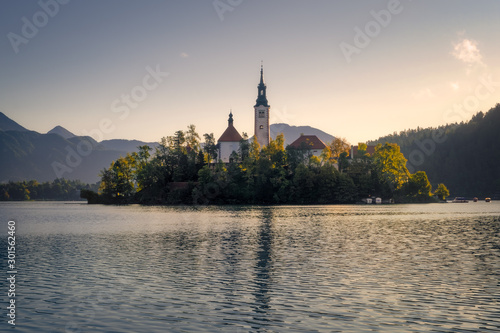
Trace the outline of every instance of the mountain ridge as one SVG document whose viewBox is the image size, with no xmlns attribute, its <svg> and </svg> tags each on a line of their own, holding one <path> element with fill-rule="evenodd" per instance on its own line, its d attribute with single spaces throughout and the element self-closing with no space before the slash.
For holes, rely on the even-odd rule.
<svg viewBox="0 0 500 333">
<path fill-rule="evenodd" d="M 283 133 L 285 137 L 285 146 L 289 145 L 302 135 L 300 134 L 309 135 L 316 135 L 320 139 L 326 144 L 331 142 L 336 137 L 319 129 L 309 126 L 296 126 L 283 123 L 270 124 L 270 133 L 272 138 L 275 139 L 278 134 Z"/>
<path fill-rule="evenodd" d="M 67 139 L 75 137 L 77 136 L 71 132 L 63 127 L 59 125 L 58 125 L 54 127 L 54 128 L 47 132 L 47 134 L 57 134 L 66 139 Z"/>
<path fill-rule="evenodd" d="M 0 131 L 9 131 L 13 130 L 16 131 L 29 131 L 29 130 L 25 128 L 4 114 L 5 113 L 0 112 Z"/>
<path fill-rule="evenodd" d="M 90 137 L 77 136 L 63 127 L 58 125 L 44 134 L 28 130 L 0 112 L 0 182 L 29 180 L 46 181 L 51 181 L 57 178 L 65 178 L 71 180 L 78 180 L 88 183 L 96 183 L 99 179 L 99 172 L 108 167 L 114 160 L 131 152 L 137 152 L 139 146 L 147 145 L 154 148 L 160 144 L 156 142 L 146 142 L 138 140 L 112 139 L 99 142 Z M 325 132 L 310 126 L 296 126 L 281 123 L 270 125 L 271 136 L 275 138 L 277 134 L 284 133 L 286 145 L 290 144 L 302 134 L 309 135 L 316 135 L 325 143 L 333 140 L 333 136 Z"/>
</svg>

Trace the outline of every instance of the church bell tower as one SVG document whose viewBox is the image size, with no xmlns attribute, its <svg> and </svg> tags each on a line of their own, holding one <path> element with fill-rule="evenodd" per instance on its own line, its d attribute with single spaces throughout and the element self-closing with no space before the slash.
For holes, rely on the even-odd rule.
<svg viewBox="0 0 500 333">
<path fill-rule="evenodd" d="M 255 113 L 255 136 L 257 140 L 261 147 L 269 145 L 270 139 L 270 125 L 269 121 L 270 117 L 270 106 L 268 103 L 266 95 L 266 85 L 264 84 L 263 73 L 263 67 L 261 63 L 260 82 L 258 86 L 258 96 L 254 107 Z"/>
</svg>

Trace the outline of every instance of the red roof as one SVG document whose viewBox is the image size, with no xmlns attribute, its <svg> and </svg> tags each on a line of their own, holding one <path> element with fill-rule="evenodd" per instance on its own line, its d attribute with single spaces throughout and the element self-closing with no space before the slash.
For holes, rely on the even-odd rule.
<svg viewBox="0 0 500 333">
<path fill-rule="evenodd" d="M 367 145 L 367 147 L 366 152 L 372 156 L 375 152 L 375 147 L 377 146 L 371 145 Z M 358 154 L 358 146 L 352 146 L 352 155 L 355 156 Z"/>
<path fill-rule="evenodd" d="M 314 149 L 321 150 L 325 148 L 326 146 L 323 141 L 319 139 L 316 135 L 302 135 L 292 143 L 290 145 L 291 147 L 296 148 L 301 148 L 302 143 L 304 143 L 308 150 L 309 149 Z"/>
<path fill-rule="evenodd" d="M 242 137 L 234 127 L 232 124 L 230 124 L 225 131 L 218 140 L 218 142 L 239 142 L 242 138 Z"/>
</svg>

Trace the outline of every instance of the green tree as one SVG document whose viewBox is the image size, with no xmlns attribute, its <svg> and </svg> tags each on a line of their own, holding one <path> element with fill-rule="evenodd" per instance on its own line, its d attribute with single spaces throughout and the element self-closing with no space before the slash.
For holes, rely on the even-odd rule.
<svg viewBox="0 0 500 333">
<path fill-rule="evenodd" d="M 249 157 L 250 144 L 248 140 L 248 136 L 246 132 L 243 132 L 242 139 L 240 140 L 239 147 L 239 151 L 238 151 L 241 161 L 243 161 Z"/>
<path fill-rule="evenodd" d="M 406 195 L 415 199 L 421 202 L 429 201 L 431 195 L 432 187 L 425 172 L 423 171 L 418 171 L 415 173 L 410 175 L 408 181 L 406 185 Z"/>
<path fill-rule="evenodd" d="M 218 152 L 217 146 L 213 132 L 209 134 L 204 134 L 205 144 L 204 149 L 205 153 L 206 163 L 211 163 L 212 161 L 217 159 Z"/>
<path fill-rule="evenodd" d="M 318 173 L 316 175 L 314 183 L 315 183 L 316 199 L 317 203 L 324 204 L 330 204 L 336 202 L 336 198 L 335 189 L 339 182 L 339 174 L 336 168 L 332 164 L 328 163 L 321 166 Z"/>
<path fill-rule="evenodd" d="M 186 146 L 185 148 L 186 138 L 185 133 L 181 130 L 179 130 L 175 132 L 173 137 L 171 137 L 172 144 L 174 149 L 176 153 L 185 153 Z"/>
<path fill-rule="evenodd" d="M 338 158 L 338 164 L 339 172 L 342 173 L 346 172 L 349 166 L 349 162 L 347 158 L 348 157 L 348 153 L 344 151 L 345 152 L 342 152 Z"/>
<path fill-rule="evenodd" d="M 357 189 L 358 195 L 361 197 L 367 197 L 375 194 L 375 187 L 373 173 L 373 159 L 366 151 L 366 144 L 362 143 L 358 143 L 358 153 L 354 156 L 351 157 L 351 161 L 349 164 L 347 172 L 352 179 Z"/>
<path fill-rule="evenodd" d="M 101 172 L 101 181 L 100 192 L 109 200 L 118 203 L 126 203 L 135 192 L 136 188 L 135 183 L 135 174 L 137 166 L 137 161 L 134 155 L 128 154 L 125 157 L 121 157 L 117 160 L 111 163 L 110 168 Z"/>
<path fill-rule="evenodd" d="M 385 143 L 384 145 L 378 144 L 375 149 L 375 153 L 373 155 L 374 168 L 377 170 L 382 182 L 386 183 L 392 190 L 399 190 L 407 182 L 410 173 L 406 167 L 407 160 L 401 152 L 400 148 L 397 144 L 389 143 Z"/>
<path fill-rule="evenodd" d="M 334 187 L 335 202 L 340 203 L 351 203 L 355 202 L 356 198 L 357 198 L 356 187 L 354 183 L 350 177 L 346 174 L 339 174 L 337 185 Z"/>
<path fill-rule="evenodd" d="M 150 152 L 153 149 L 147 145 L 139 146 L 139 152 L 135 154 L 136 162 L 136 166 L 135 177 L 137 184 L 137 190 L 138 192 L 142 191 L 145 186 L 147 186 L 147 180 L 149 176 L 148 174 L 150 170 L 148 167 L 151 155 Z"/>
<path fill-rule="evenodd" d="M 438 198 L 439 200 L 444 201 L 446 200 L 446 196 L 447 198 L 450 194 L 450 193 L 446 186 L 442 183 L 439 183 L 434 193 Z"/>
<path fill-rule="evenodd" d="M 192 124 L 188 126 L 188 129 L 185 135 L 185 137 L 187 144 L 193 152 L 197 153 L 200 149 L 200 137 L 198 133 L 197 134 L 195 125 Z"/>
<path fill-rule="evenodd" d="M 312 170 L 303 164 L 299 164 L 295 170 L 293 177 L 292 198 L 294 202 L 301 204 L 308 204 L 313 202 L 314 196 L 314 174 Z"/>
</svg>

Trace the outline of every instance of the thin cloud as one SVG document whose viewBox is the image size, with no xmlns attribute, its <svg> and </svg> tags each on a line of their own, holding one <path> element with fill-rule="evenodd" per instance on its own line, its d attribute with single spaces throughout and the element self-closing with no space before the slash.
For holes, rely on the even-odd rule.
<svg viewBox="0 0 500 333">
<path fill-rule="evenodd" d="M 482 56 L 480 50 L 479 50 L 477 41 L 472 40 L 468 39 L 464 39 L 458 43 L 454 44 L 454 50 L 452 54 L 455 58 L 469 65 L 485 65 L 482 61 Z"/>
<path fill-rule="evenodd" d="M 182 52 L 181 54 L 180 52 L 180 57 L 183 58 L 188 58 L 189 56 L 190 55 L 184 52 Z"/>
</svg>

